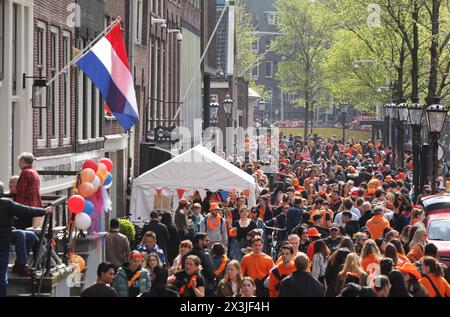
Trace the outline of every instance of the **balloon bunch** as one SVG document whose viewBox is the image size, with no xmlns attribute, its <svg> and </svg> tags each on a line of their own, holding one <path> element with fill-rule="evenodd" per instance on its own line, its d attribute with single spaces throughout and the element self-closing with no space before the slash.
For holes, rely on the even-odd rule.
<svg viewBox="0 0 450 317">
<path fill-rule="evenodd" d="M 76 227 L 82 230 L 87 230 L 92 224 L 91 216 L 94 212 L 94 205 L 90 200 L 86 200 L 95 194 L 102 188 L 109 189 L 112 185 L 112 177 L 111 173 L 113 166 L 111 159 L 103 158 L 98 163 L 92 160 L 88 160 L 83 164 L 83 168 L 76 182 L 77 194 L 70 197 L 68 201 L 68 206 L 69 210 L 75 217 L 75 223 Z"/>
</svg>

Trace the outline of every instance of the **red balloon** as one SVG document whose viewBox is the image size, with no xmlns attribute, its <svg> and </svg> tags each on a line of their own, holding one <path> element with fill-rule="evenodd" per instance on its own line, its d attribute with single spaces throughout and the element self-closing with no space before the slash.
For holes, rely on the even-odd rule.
<svg viewBox="0 0 450 317">
<path fill-rule="evenodd" d="M 98 164 L 93 160 L 88 160 L 84 162 L 82 169 L 84 170 L 88 168 L 92 169 L 93 170 L 95 171 L 93 172 L 97 172 L 98 168 Z"/>
<path fill-rule="evenodd" d="M 85 200 L 82 196 L 78 195 L 74 195 L 70 197 L 68 201 L 68 207 L 71 212 L 75 214 L 79 214 L 80 213 L 84 210 L 85 206 Z"/>
<path fill-rule="evenodd" d="M 113 163 L 110 159 L 106 158 L 103 159 L 99 161 L 99 163 L 103 163 L 106 167 L 108 172 L 111 172 L 113 168 Z"/>
</svg>

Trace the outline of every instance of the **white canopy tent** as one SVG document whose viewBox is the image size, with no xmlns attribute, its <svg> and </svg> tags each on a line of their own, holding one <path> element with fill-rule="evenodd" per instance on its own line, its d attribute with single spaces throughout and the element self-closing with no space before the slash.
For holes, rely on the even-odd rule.
<svg viewBox="0 0 450 317">
<path fill-rule="evenodd" d="M 162 191 L 162 195 L 170 196 L 174 203 L 174 206 L 178 206 L 178 189 L 185 189 L 187 195 L 192 195 L 194 191 L 199 191 L 203 199 L 207 190 L 214 192 L 219 190 L 230 191 L 234 189 L 239 193 L 249 190 L 248 204 L 252 206 L 256 205 L 256 186 L 254 177 L 250 175 L 218 156 L 201 145 L 199 145 L 194 148 L 155 168 L 145 173 L 133 181 L 130 208 L 133 220 L 140 218 L 145 219 L 149 219 L 149 213 L 154 209 L 155 199 L 157 194 L 157 190 Z"/>
</svg>

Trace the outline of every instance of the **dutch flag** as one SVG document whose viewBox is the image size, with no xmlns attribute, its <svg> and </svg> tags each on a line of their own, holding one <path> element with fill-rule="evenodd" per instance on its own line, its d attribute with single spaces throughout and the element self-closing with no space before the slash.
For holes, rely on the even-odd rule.
<svg viewBox="0 0 450 317">
<path fill-rule="evenodd" d="M 122 34 L 120 24 L 116 24 L 107 35 L 99 40 L 77 63 L 80 68 L 100 91 L 108 106 L 115 117 L 124 129 L 128 130 L 136 124 L 139 120 L 139 113 L 137 105 L 134 83 L 130 70 L 123 37 Z"/>
</svg>

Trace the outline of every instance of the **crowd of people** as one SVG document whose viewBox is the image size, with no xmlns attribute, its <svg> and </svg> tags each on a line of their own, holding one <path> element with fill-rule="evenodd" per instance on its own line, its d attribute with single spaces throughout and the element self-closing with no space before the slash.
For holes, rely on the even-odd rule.
<svg viewBox="0 0 450 317">
<path fill-rule="evenodd" d="M 237 166 L 253 176 L 258 185 L 258 205 L 248 206 L 246 194 L 231 191 L 225 202 L 211 191 L 202 199 L 198 193 L 189 200 L 182 200 L 174 212 L 151 212 L 150 222 L 144 226 L 135 251 L 130 251 L 125 235 L 120 235 L 116 219 L 111 222 L 111 231 L 106 238 L 106 259 L 113 264 L 102 263 L 99 269 L 99 280 L 110 279 L 109 270 L 117 272 L 111 284 L 118 296 L 247 297 L 450 297 L 449 269 L 439 259 L 436 245 L 428 243 L 424 222 L 426 215 L 420 198 L 431 194 L 431 187 L 426 185 L 418 196 L 413 195 L 411 174 L 412 166 L 411 159 L 406 152 L 405 168 L 391 168 L 392 152 L 378 143 L 349 141 L 345 145 L 335 139 L 325 140 L 313 135 L 305 143 L 301 137 L 280 136 L 280 164 L 276 174 L 265 174 L 262 165 L 256 161 L 234 161 Z M 121 240 L 126 243 L 109 243 Z M 90 294 L 88 288 L 82 295 Z"/>
<path fill-rule="evenodd" d="M 280 162 L 276 173 L 266 174 L 262 163 L 245 154 L 246 160 L 233 160 L 234 164 L 255 178 L 258 201 L 256 206 L 248 205 L 248 192 L 229 191 L 227 199 L 208 191 L 203 199 L 198 192 L 187 200 L 181 200 L 175 211 L 152 211 L 148 222 L 139 233 L 135 241 L 130 241 L 120 231 L 119 220 L 112 219 L 105 240 L 106 261 L 98 266 L 98 282 L 83 291 L 82 296 L 159 297 L 424 297 L 450 297 L 449 269 L 439 260 L 437 247 L 427 241 L 422 197 L 432 194 L 428 184 L 415 196 L 411 177 L 412 162 L 408 152 L 405 156 L 404 168 L 391 168 L 393 159 L 391 150 L 371 141 L 349 141 L 344 144 L 334 139 L 325 140 L 315 135 L 304 141 L 301 137 L 281 136 L 280 138 Z M 0 241 L 0 296 L 6 296 L 8 256 L 12 238 L 15 244 L 17 256 L 15 270 L 28 277 L 27 257 L 36 240 L 25 229 L 33 224 L 33 218 L 52 212 L 52 208 L 42 209 L 39 193 L 39 177 L 32 167 L 34 158 L 30 153 L 19 156 L 22 174 L 10 180 L 9 186 L 15 200 L 1 198 L 0 229 L 2 233 Z M 10 225 L 16 215 L 15 228 Z"/>
</svg>

